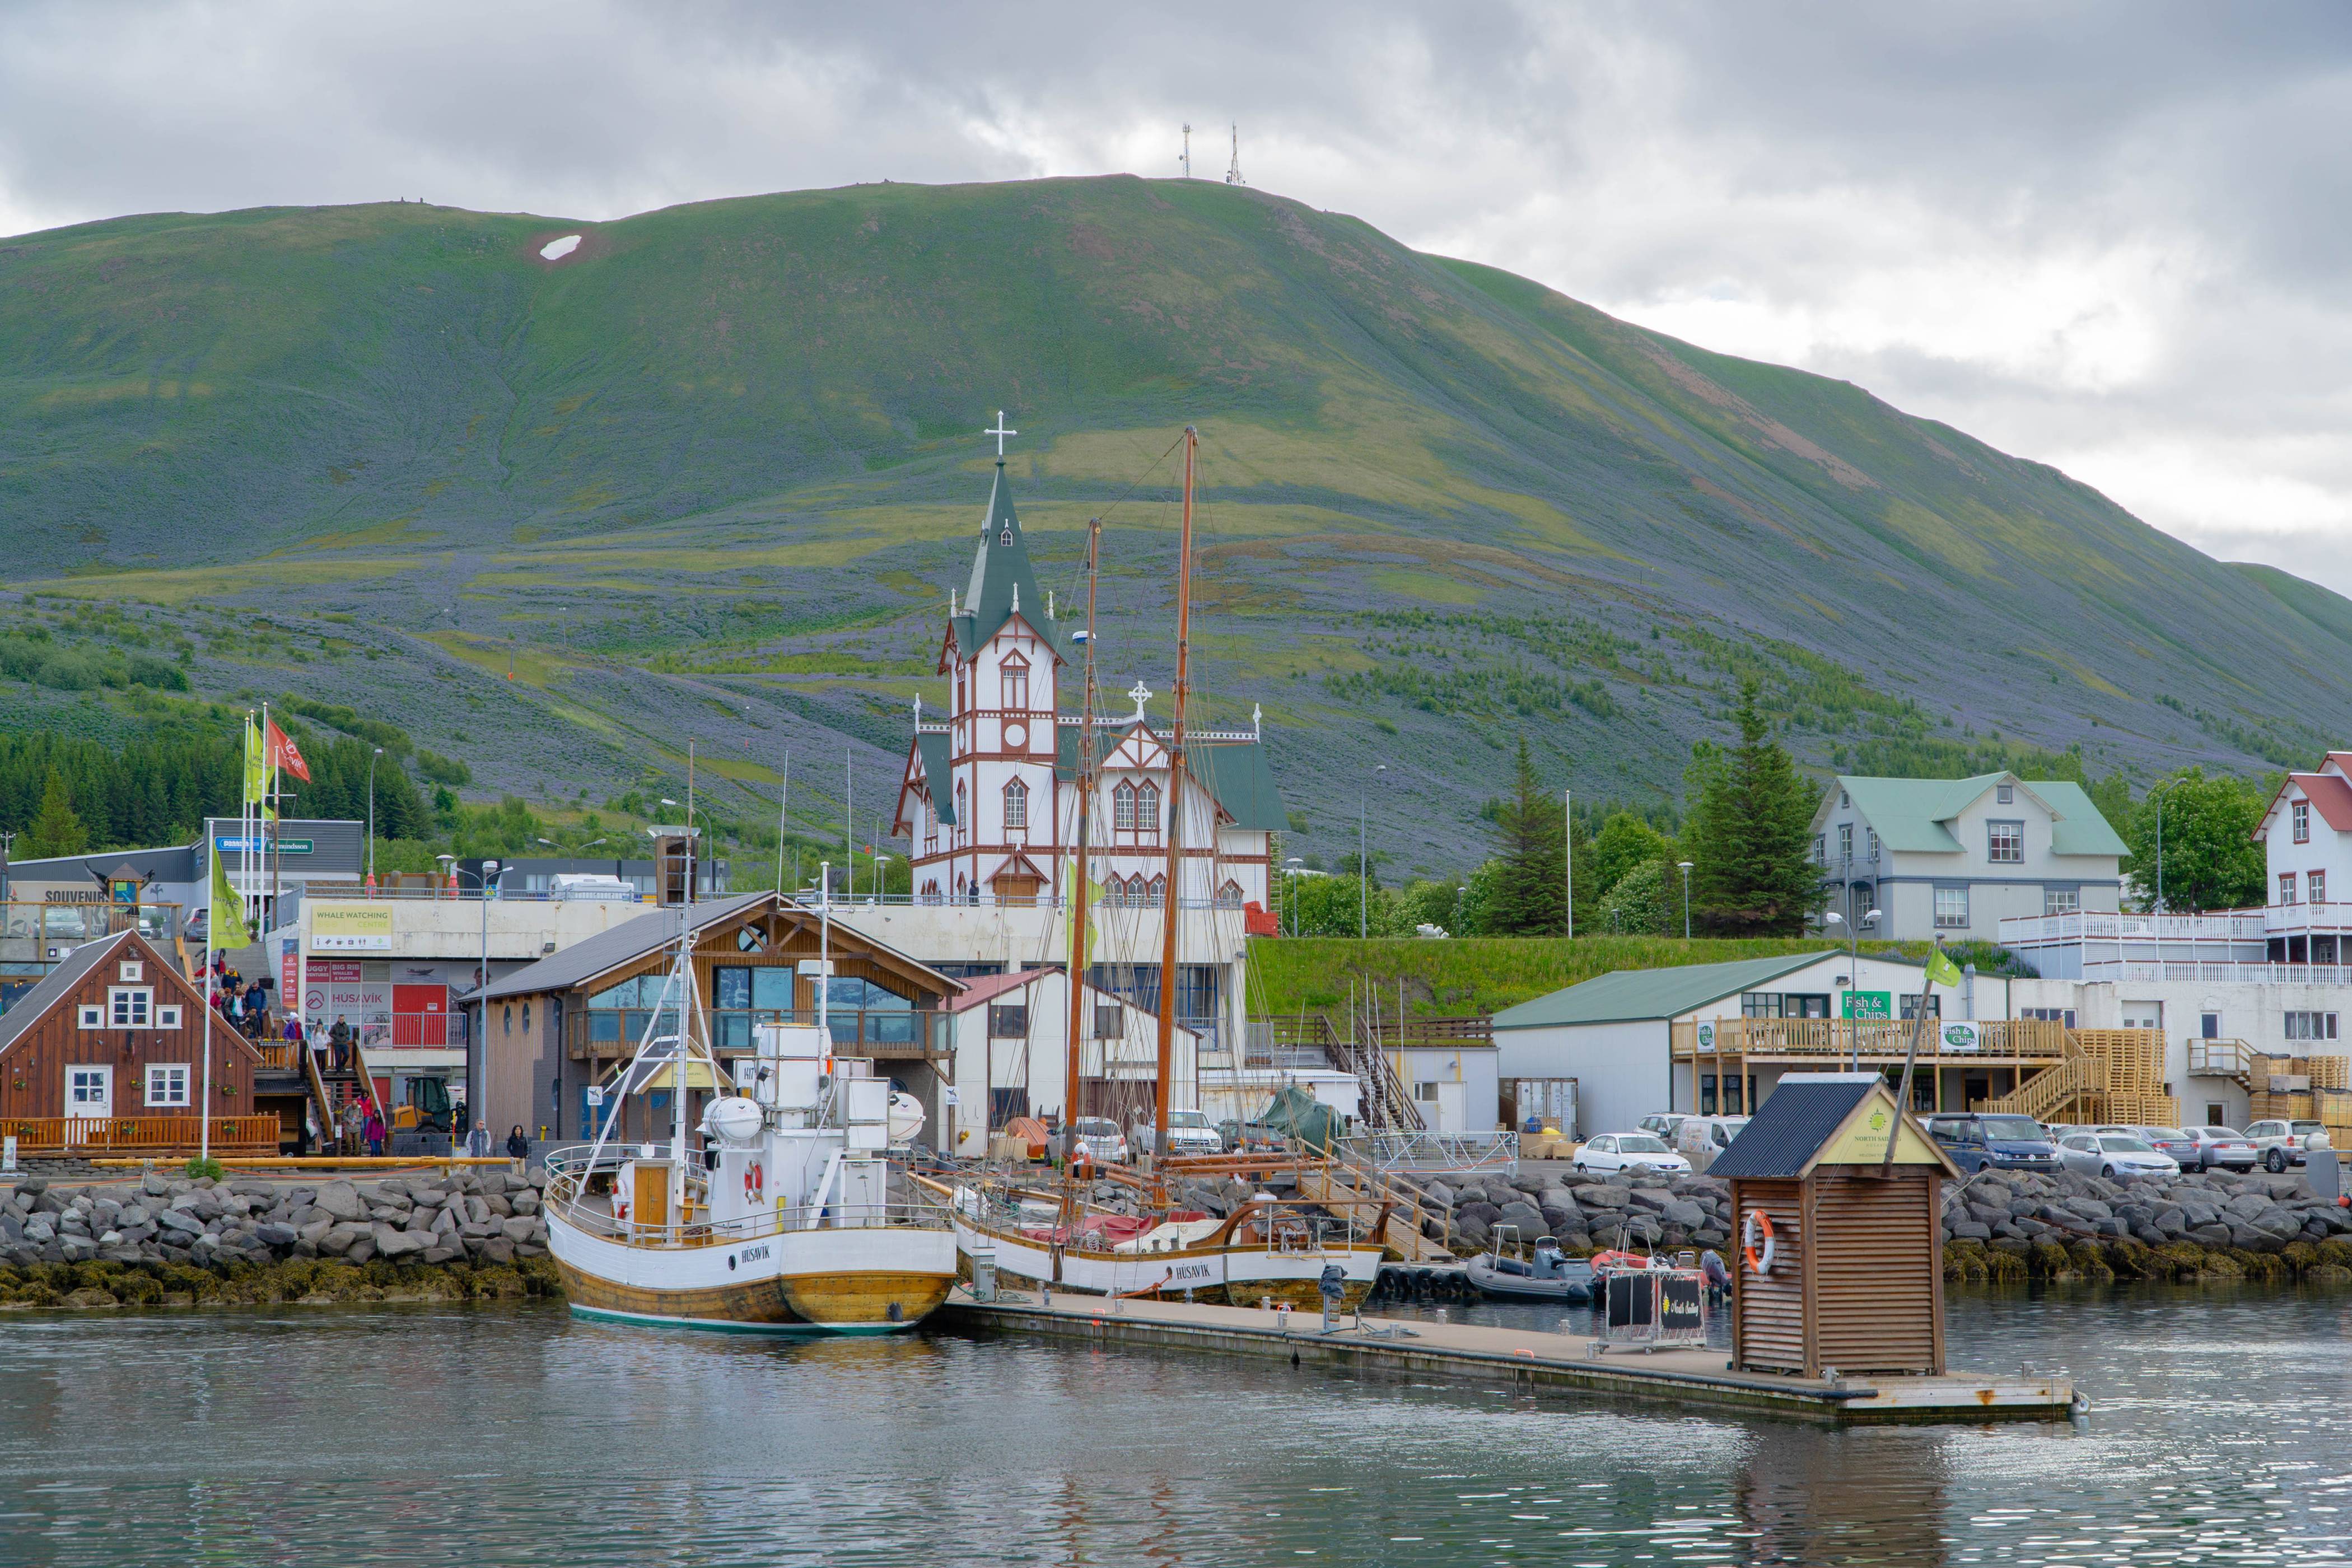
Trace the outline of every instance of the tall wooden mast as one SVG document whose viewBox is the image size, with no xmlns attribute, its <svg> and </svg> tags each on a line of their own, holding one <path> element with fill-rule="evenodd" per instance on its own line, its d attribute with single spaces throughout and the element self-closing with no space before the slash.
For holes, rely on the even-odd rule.
<svg viewBox="0 0 2352 1568">
<path fill-rule="evenodd" d="M 1189 425 L 1184 431 L 1184 479 L 1177 597 L 1177 643 L 1172 722 L 1166 796 L 1168 816 L 1162 951 L 1158 1016 L 1156 1093 L 1154 1111 L 1153 1169 L 1160 1170 L 1167 1145 L 1177 991 L 1185 722 L 1189 681 L 1189 624 L 1197 432 Z"/>
<path fill-rule="evenodd" d="M 1068 1018 L 1064 1118 L 1065 1165 L 1066 1174 L 1078 1152 L 1075 1130 L 1081 1077 L 1083 999 L 1087 966 L 1087 946 L 1089 914 L 1090 807 L 1095 787 L 1094 722 L 1095 676 L 1094 671 L 1095 625 L 1101 521 L 1097 517 L 1089 522 L 1087 626 L 1082 683 L 1081 722 L 1077 745 L 1076 854 L 1075 885 L 1072 891 L 1067 982 Z"/>
</svg>

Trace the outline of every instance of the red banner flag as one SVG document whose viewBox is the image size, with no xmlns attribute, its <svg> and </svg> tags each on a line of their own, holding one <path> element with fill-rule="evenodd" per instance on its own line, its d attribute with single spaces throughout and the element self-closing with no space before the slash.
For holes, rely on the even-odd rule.
<svg viewBox="0 0 2352 1568">
<path fill-rule="evenodd" d="M 272 721 L 268 724 L 267 744 L 267 761 L 268 765 L 306 782 L 310 782 L 310 774 L 297 745 Z"/>
</svg>

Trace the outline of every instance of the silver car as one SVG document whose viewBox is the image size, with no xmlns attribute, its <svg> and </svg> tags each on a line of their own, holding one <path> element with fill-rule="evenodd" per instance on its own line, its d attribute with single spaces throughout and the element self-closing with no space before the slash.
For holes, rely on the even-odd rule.
<svg viewBox="0 0 2352 1568">
<path fill-rule="evenodd" d="M 2180 1162 L 2184 1168 L 2193 1163 L 2200 1169 L 2210 1170 L 2219 1165 L 2247 1173 L 2253 1168 L 2259 1157 L 2255 1145 L 2242 1133 L 2226 1126 L 2215 1125 L 2183 1129 L 2197 1146 L 2191 1158 Z"/>
<path fill-rule="evenodd" d="M 2330 1142 L 2324 1125 L 2316 1121 L 2268 1120 L 2251 1123 L 2244 1134 L 2259 1152 L 2265 1168 L 2273 1173 L 2283 1173 L 2290 1165 L 2304 1165 L 2308 1151 L 2329 1149 Z"/>
<path fill-rule="evenodd" d="M 2179 1163 L 2137 1136 L 2126 1133 L 2076 1131 L 2063 1134 L 2057 1142 L 2061 1163 L 2068 1170 L 2116 1182 L 2179 1174 Z"/>
</svg>

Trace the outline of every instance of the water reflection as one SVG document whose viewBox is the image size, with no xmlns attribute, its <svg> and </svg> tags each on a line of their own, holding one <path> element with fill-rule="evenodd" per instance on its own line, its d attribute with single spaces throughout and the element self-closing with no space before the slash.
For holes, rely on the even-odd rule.
<svg viewBox="0 0 2352 1568">
<path fill-rule="evenodd" d="M 545 1309 L 420 1309 L 0 1317 L 0 1563 L 66 1567 L 162 1561 L 327 1564 L 465 1561 L 535 1564 L 1253 1563 L 1323 1558 L 1366 1563 L 2250 1563 L 2340 1560 L 2352 1538 L 2352 1294 L 2188 1289 L 1958 1298 L 1950 1322 L 1955 1362 L 2070 1370 L 2099 1401 L 2081 1426 L 1835 1430 L 1709 1418 L 1595 1400 L 1293 1371 L 1286 1366 L 953 1336 L 793 1345 L 597 1328 Z M 1558 1326 L 1559 1308 L 1517 1308 L 1538 1326 Z"/>
</svg>

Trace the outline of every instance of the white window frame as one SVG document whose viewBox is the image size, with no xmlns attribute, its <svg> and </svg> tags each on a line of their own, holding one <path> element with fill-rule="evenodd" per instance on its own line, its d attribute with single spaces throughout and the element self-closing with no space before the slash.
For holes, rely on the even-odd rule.
<svg viewBox="0 0 2352 1568">
<path fill-rule="evenodd" d="M 102 1064 L 76 1063 L 68 1065 L 66 1070 L 66 1099 L 65 1114 L 69 1117 L 88 1112 L 76 1110 L 76 1105 L 89 1103 L 76 1101 L 73 1097 L 74 1075 L 79 1071 L 94 1075 L 94 1082 L 103 1086 L 110 1110 L 112 1098 L 113 1076 L 111 1068 Z"/>
<path fill-rule="evenodd" d="M 120 962 L 118 974 L 119 981 L 127 984 L 137 983 L 143 980 L 143 961 L 127 960 Z"/>
<path fill-rule="evenodd" d="M 2307 901 L 2314 904 L 2326 903 L 2326 874 L 2324 869 L 2312 869 L 2305 874 Z"/>
<path fill-rule="evenodd" d="M 107 1027 L 107 1009 L 105 1004 L 83 1004 L 79 1006 L 79 1027 L 82 1029 L 103 1029 Z"/>
<path fill-rule="evenodd" d="M 1838 829 L 1841 858 L 1849 860 L 1853 858 L 1853 826 L 1851 822 L 1840 824 Z"/>
<path fill-rule="evenodd" d="M 2005 805 L 2015 804 L 2015 785 L 2004 783 L 1996 786 L 1996 804 Z"/>
<path fill-rule="evenodd" d="M 1130 782 L 1122 780 L 1115 786 L 1112 793 L 1114 831 L 1134 831 L 1137 824 L 1137 793 Z"/>
<path fill-rule="evenodd" d="M 2025 824 L 2020 819 L 1989 819 L 1986 824 L 1988 864 L 2007 865 L 2022 865 L 2025 858 Z M 2013 837 L 2005 846 L 2004 836 L 2013 834 Z M 2003 853 L 2004 847 L 2011 852 Z"/>
<path fill-rule="evenodd" d="M 1868 858 L 1874 862 L 1880 858 L 1880 837 L 1874 829 L 1870 829 L 1867 836 Z"/>
<path fill-rule="evenodd" d="M 192 1104 L 193 1089 L 189 1065 L 183 1063 L 151 1063 L 146 1065 L 143 1076 L 143 1104 L 149 1108 L 185 1108 Z M 159 1084 L 165 1089 L 162 1098 L 158 1096 Z M 172 1092 L 175 1082 L 176 1097 Z"/>
<path fill-rule="evenodd" d="M 2310 839 L 2309 816 L 2309 803 L 2305 801 L 2291 802 L 2291 816 L 2293 826 L 2293 841 L 2297 844 L 2307 843 Z"/>
<path fill-rule="evenodd" d="M 1026 831 L 1028 825 L 1028 811 L 1029 791 L 1024 782 L 1016 777 L 1007 782 L 1003 790 L 1003 826 L 1007 829 Z"/>
<path fill-rule="evenodd" d="M 179 1030 L 183 1026 L 183 1007 L 179 1005 L 156 1005 L 153 1009 L 153 1021 L 151 1026 L 158 1030 Z"/>
<path fill-rule="evenodd" d="M 2044 888 L 2044 915 L 2051 916 L 2076 913 L 2081 910 L 2081 896 L 2079 888 Z"/>
<path fill-rule="evenodd" d="M 2321 1010 L 2287 1010 L 2284 1015 L 2284 1037 L 2289 1041 L 2332 1041 L 2338 1038 L 2339 1016 L 2336 1012 Z"/>
<path fill-rule="evenodd" d="M 1932 890 L 1932 904 L 1935 928 L 1941 930 L 1967 929 L 1969 923 L 1969 889 L 1965 885 L 1936 885 Z M 1946 909 L 1947 896 L 1958 897 L 1959 916 L 1956 919 L 1948 918 Z"/>
<path fill-rule="evenodd" d="M 2297 901 L 2297 874 L 2291 871 L 2277 874 L 2278 901 L 2283 906 L 2294 905 Z"/>
<path fill-rule="evenodd" d="M 151 1027 L 153 1015 L 152 989 L 149 987 L 113 986 L 109 988 L 108 1016 L 110 1028 L 142 1029 Z"/>
</svg>

